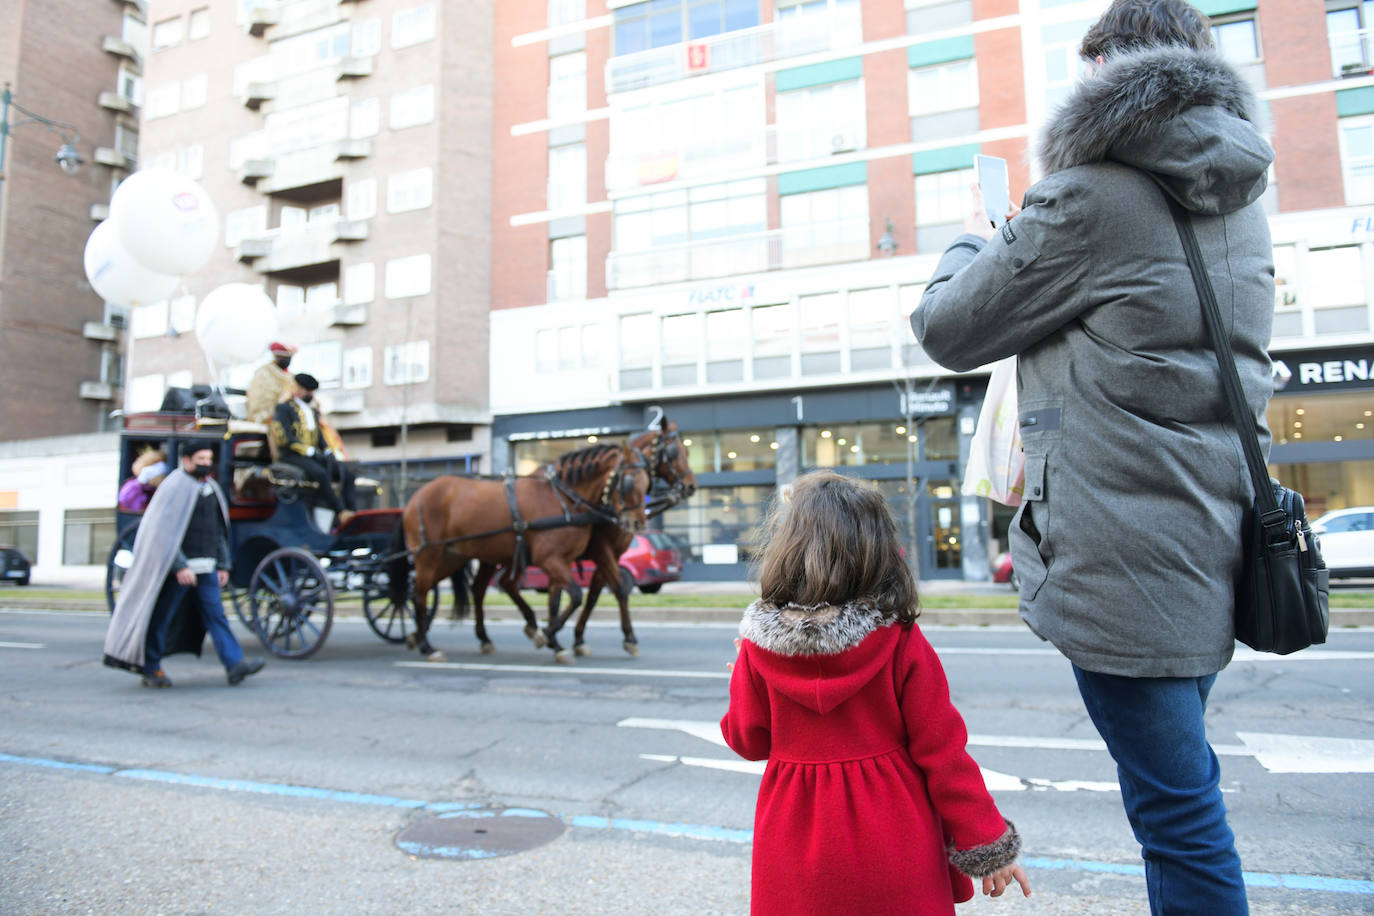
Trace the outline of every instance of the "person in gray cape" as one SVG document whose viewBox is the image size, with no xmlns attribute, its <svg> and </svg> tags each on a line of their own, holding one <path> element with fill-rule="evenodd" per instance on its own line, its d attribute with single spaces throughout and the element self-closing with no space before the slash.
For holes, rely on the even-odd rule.
<svg viewBox="0 0 1374 916">
<path fill-rule="evenodd" d="M 161 667 L 169 632 L 175 622 L 178 633 L 170 652 L 187 651 L 199 655 L 207 631 L 232 687 L 264 666 L 262 657 L 247 659 L 228 625 L 221 597 L 230 569 L 227 501 L 217 482 L 210 478 L 215 452 L 210 446 L 182 452 L 181 467 L 167 476 L 149 503 L 135 539 L 132 564 L 126 572 L 104 644 L 104 664 L 140 673 L 144 687 L 168 688 L 173 685 Z M 188 590 L 194 590 L 199 620 L 176 614 Z"/>
<path fill-rule="evenodd" d="M 1214 50 L 1207 18 L 1182 0 L 1115 0 L 1081 42 L 1088 73 L 1050 117 L 1037 153 L 1044 176 L 1026 191 L 1021 210 L 995 233 L 985 215 L 974 217 L 942 256 L 910 323 L 931 359 L 962 372 L 1014 354 L 1018 356 L 1019 421 L 1025 454 L 1025 497 L 1008 533 L 1024 622 L 1068 657 L 1088 712 L 1118 766 L 1123 803 L 1144 857 L 1151 913 L 1228 915 L 1248 912 L 1242 871 L 1219 785 L 1219 767 L 1203 726 L 1209 691 L 1234 652 L 1234 584 L 1241 565 L 1242 516 L 1252 501 L 1251 486 L 1188 265 L 1165 195 L 1188 210 L 1224 316 L 1246 397 L 1268 450 L 1265 409 L 1272 390 L 1268 353 L 1274 303 L 1271 241 L 1261 198 L 1274 152 L 1254 124 L 1258 107 L 1245 80 Z"/>
</svg>

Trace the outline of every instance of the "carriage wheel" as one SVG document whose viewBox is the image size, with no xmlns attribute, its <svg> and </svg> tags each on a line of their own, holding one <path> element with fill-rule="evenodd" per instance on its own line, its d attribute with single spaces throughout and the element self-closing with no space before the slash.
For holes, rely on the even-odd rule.
<svg viewBox="0 0 1374 916">
<path fill-rule="evenodd" d="M 139 522 L 135 522 L 120 533 L 108 554 L 105 587 L 108 610 L 113 613 L 124 577 L 132 563 L 133 557 L 132 550 Z"/>
<path fill-rule="evenodd" d="M 285 547 L 271 552 L 259 564 L 252 575 L 248 592 L 253 627 L 266 648 L 278 657 L 296 659 L 309 657 L 323 645 L 331 629 L 333 616 L 333 589 L 322 567 L 312 554 L 297 547 Z"/>
<path fill-rule="evenodd" d="M 252 609 L 247 592 L 236 587 L 231 580 L 223 591 L 227 594 L 238 619 L 249 629 L 255 629 L 252 619 Z"/>
<path fill-rule="evenodd" d="M 391 643 L 405 643 L 408 634 L 414 630 L 412 612 L 414 592 L 414 573 L 411 573 L 405 606 L 397 607 L 391 600 L 389 594 L 389 582 L 385 573 L 372 572 L 367 574 L 361 589 L 364 615 L 373 631 L 384 640 Z M 430 623 L 434 619 L 440 598 L 438 586 L 430 592 L 425 609 Z"/>
</svg>

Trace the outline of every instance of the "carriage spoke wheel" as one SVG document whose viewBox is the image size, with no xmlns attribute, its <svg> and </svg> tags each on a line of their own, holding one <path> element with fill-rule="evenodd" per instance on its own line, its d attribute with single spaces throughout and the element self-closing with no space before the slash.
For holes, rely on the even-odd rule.
<svg viewBox="0 0 1374 916">
<path fill-rule="evenodd" d="M 249 585 L 248 599 L 251 610 L 253 627 L 266 648 L 278 657 L 296 659 L 309 657 L 323 645 L 331 629 L 333 616 L 333 589 L 322 567 L 312 554 L 297 547 L 285 547 L 268 554 L 255 569 Z"/>
<path fill-rule="evenodd" d="M 132 550 L 139 522 L 134 522 L 119 534 L 108 555 L 105 588 L 108 610 L 113 614 L 123 579 L 132 564 L 133 556 Z"/>
<path fill-rule="evenodd" d="M 391 599 L 389 593 L 389 581 L 384 573 L 372 573 L 367 576 L 362 588 L 362 601 L 364 614 L 372 630 L 385 641 L 395 644 L 406 642 L 407 636 L 414 631 L 414 619 L 412 614 L 414 591 L 414 577 L 412 572 L 408 588 L 406 603 L 398 607 Z M 427 623 L 432 622 L 440 600 L 439 591 L 437 587 L 428 594 L 425 609 Z"/>
</svg>

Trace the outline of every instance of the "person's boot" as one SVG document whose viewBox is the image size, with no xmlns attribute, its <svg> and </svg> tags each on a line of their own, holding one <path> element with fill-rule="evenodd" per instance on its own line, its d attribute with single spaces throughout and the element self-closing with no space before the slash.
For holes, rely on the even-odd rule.
<svg viewBox="0 0 1374 916">
<path fill-rule="evenodd" d="M 154 688 L 171 688 L 173 684 L 170 678 L 167 677 L 162 669 L 157 669 L 154 673 L 146 673 L 142 676 L 141 681 L 142 686 Z"/>
<path fill-rule="evenodd" d="M 247 676 L 254 674 L 263 668 L 266 661 L 261 657 L 245 658 L 227 670 L 227 679 L 230 686 L 236 685 L 243 681 Z"/>
</svg>

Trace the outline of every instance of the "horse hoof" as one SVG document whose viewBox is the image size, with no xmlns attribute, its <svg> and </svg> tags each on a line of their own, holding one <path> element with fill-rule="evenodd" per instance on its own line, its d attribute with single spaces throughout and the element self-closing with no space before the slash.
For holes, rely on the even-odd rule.
<svg viewBox="0 0 1374 916">
<path fill-rule="evenodd" d="M 590 651 L 585 644 L 578 643 L 574 647 L 574 652 L 577 657 L 586 657 L 590 655 Z"/>
<path fill-rule="evenodd" d="M 622 643 L 624 651 L 632 657 L 637 657 L 639 653 L 639 648 L 637 643 L 626 640 Z"/>
<path fill-rule="evenodd" d="M 524 629 L 525 634 L 530 640 L 535 640 L 538 630 L 536 626 L 527 625 Z"/>
<path fill-rule="evenodd" d="M 485 655 L 495 654 L 496 648 L 493 643 L 488 641 L 481 643 L 481 653 Z"/>
<path fill-rule="evenodd" d="M 531 638 L 536 649 L 540 649 L 545 648 L 548 644 L 547 635 L 542 631 L 536 631 Z"/>
<path fill-rule="evenodd" d="M 447 658 L 445 654 L 442 650 L 435 650 L 426 657 L 426 662 L 443 663 L 447 662 Z"/>
<path fill-rule="evenodd" d="M 570 665 L 574 664 L 574 660 L 569 652 L 565 649 L 560 649 L 554 653 L 554 659 L 557 664 Z"/>
<path fill-rule="evenodd" d="M 413 633 L 407 634 L 405 642 L 407 650 L 412 650 L 416 648 L 416 640 L 415 636 Z"/>
</svg>

